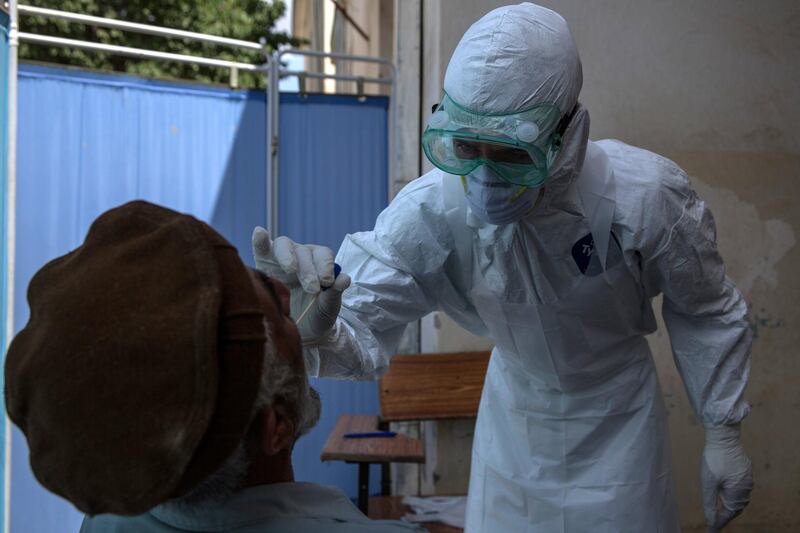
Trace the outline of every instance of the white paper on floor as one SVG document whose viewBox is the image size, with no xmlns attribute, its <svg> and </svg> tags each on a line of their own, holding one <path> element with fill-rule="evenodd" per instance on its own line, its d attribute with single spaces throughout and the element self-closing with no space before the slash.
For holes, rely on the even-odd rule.
<svg viewBox="0 0 800 533">
<path fill-rule="evenodd" d="M 415 512 L 404 515 L 404 519 L 411 522 L 440 522 L 450 526 L 464 528 L 465 520 L 466 500 L 466 496 L 445 497 L 441 496 L 421 497 L 407 496 L 402 499 L 403 504 L 408 506 Z"/>
</svg>

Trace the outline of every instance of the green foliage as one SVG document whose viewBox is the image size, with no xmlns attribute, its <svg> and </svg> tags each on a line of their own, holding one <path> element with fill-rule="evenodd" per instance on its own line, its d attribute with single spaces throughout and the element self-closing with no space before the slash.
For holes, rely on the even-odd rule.
<svg viewBox="0 0 800 533">
<path fill-rule="evenodd" d="M 273 31 L 276 20 L 284 14 L 285 6 L 283 0 L 268 2 L 264 0 L 26 0 L 25 4 L 35 6 L 203 33 L 256 42 L 264 38 L 270 52 L 284 45 L 298 46 L 301 42 L 285 33 Z M 230 48 L 180 39 L 160 37 L 78 24 L 66 21 L 21 14 L 20 31 L 95 42 L 258 64 L 265 62 L 261 51 Z M 230 70 L 193 64 L 140 59 L 87 50 L 23 43 L 20 47 L 20 58 L 26 60 L 71 65 L 106 71 L 114 71 L 155 78 L 178 78 L 210 83 L 228 83 Z M 245 87 L 264 87 L 264 76 L 245 72 L 239 72 L 239 85 Z"/>
</svg>

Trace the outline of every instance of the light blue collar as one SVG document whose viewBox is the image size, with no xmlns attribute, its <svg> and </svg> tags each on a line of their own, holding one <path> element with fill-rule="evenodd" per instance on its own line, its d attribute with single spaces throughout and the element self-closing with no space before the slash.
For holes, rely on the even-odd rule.
<svg viewBox="0 0 800 533">
<path fill-rule="evenodd" d="M 311 518 L 323 518 L 356 523 L 369 521 L 339 489 L 305 482 L 289 482 L 255 486 L 247 488 L 235 494 L 228 500 L 217 506 L 202 507 L 195 511 L 185 511 L 176 506 L 159 506 L 151 510 L 150 514 L 159 521 L 172 527 L 189 531 L 206 532 L 226 531 L 258 524 L 268 520 L 294 517 Z"/>
</svg>

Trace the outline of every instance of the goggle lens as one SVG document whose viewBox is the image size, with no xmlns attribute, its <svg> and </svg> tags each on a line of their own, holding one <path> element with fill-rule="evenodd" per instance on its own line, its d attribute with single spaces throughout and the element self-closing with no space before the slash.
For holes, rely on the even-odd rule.
<svg viewBox="0 0 800 533">
<path fill-rule="evenodd" d="M 471 140 L 458 138 L 453 138 L 453 153 L 456 158 L 467 160 L 481 159 L 498 163 L 508 163 L 520 165 L 533 165 L 534 163 L 527 151 L 521 148 L 495 143 Z"/>
</svg>

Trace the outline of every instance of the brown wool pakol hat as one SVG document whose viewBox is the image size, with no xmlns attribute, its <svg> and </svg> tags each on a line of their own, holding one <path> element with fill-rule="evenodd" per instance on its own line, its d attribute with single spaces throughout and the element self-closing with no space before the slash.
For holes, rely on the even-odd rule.
<svg viewBox="0 0 800 533">
<path fill-rule="evenodd" d="M 28 289 L 30 320 L 10 345 L 5 364 L 5 399 L 9 416 L 28 438 L 32 471 L 43 486 L 71 501 L 81 512 L 137 515 L 165 501 L 188 492 L 222 465 L 242 440 L 250 421 L 261 379 L 266 335 L 265 319 L 250 278 L 234 247 L 207 225 L 192 217 L 138 200 L 106 212 L 94 221 L 81 247 L 46 264 L 33 278 Z"/>
</svg>

